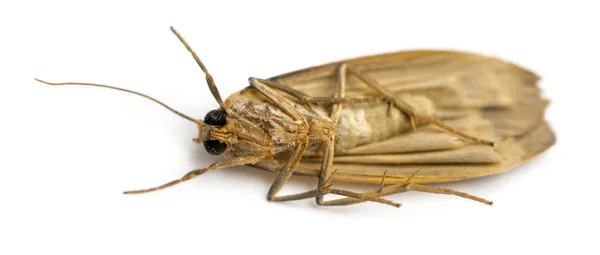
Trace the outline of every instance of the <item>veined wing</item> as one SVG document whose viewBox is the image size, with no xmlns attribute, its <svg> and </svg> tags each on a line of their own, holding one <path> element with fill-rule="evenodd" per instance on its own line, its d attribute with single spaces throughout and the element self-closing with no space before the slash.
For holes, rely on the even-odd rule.
<svg viewBox="0 0 600 255">
<path fill-rule="evenodd" d="M 417 169 L 421 169 L 419 175 L 413 180 L 417 182 L 441 182 L 478 177 L 505 171 L 537 155 L 553 145 L 556 140 L 553 132 L 544 120 L 544 112 L 548 102 L 541 97 L 536 84 L 539 78 L 529 71 L 499 59 L 468 53 L 448 51 L 406 51 L 341 61 L 298 71 L 271 78 L 270 79 L 314 97 L 327 97 L 333 94 L 336 67 L 342 63 L 374 79 L 387 89 L 399 95 L 404 94 L 424 96 L 434 103 L 436 117 L 459 129 L 484 138 L 489 138 L 499 142 L 496 148 L 477 145 L 458 139 L 454 136 L 433 127 L 421 127 L 417 133 L 407 132 L 383 141 L 357 147 L 335 156 L 333 167 L 338 170 L 335 179 L 348 181 L 369 182 L 380 182 L 383 172 L 387 169 L 386 180 L 390 183 L 404 180 Z M 346 97 L 358 97 L 381 96 L 355 76 L 349 75 L 347 79 Z M 295 173 L 317 175 L 320 169 L 319 157 L 312 157 L 302 161 Z M 286 162 L 275 159 L 255 164 L 261 169 L 278 170 Z M 356 107 L 351 104 L 343 107 Z"/>
</svg>

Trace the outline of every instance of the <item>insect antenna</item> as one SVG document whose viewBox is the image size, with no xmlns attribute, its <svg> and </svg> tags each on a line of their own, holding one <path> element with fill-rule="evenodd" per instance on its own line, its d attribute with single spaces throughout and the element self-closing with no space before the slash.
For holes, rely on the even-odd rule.
<svg viewBox="0 0 600 255">
<path fill-rule="evenodd" d="M 215 84 L 214 80 L 212 76 L 207 69 L 198 56 L 189 45 L 177 31 L 172 27 L 170 27 L 171 30 L 185 47 L 192 55 L 195 60 L 205 74 L 205 77 L 210 90 L 213 96 L 218 103 L 221 108 L 225 109 L 223 102 L 223 101 L 217 88 Z"/>
<path fill-rule="evenodd" d="M 57 83 L 53 83 L 45 81 L 35 78 L 36 81 L 49 85 L 56 86 L 74 85 L 77 86 L 89 86 L 106 88 L 125 92 L 137 95 L 155 102 L 161 105 L 170 111 L 178 115 L 183 118 L 195 123 L 199 125 L 204 125 L 204 122 L 190 117 L 176 110 L 156 99 L 147 95 L 134 91 L 122 88 L 106 85 L 91 83 L 67 82 Z"/>
</svg>

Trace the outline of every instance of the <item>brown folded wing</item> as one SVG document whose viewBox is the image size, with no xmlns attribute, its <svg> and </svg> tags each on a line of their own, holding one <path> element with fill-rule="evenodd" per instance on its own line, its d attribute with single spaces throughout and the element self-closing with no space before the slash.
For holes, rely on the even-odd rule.
<svg viewBox="0 0 600 255">
<path fill-rule="evenodd" d="M 387 183 L 403 181 L 415 171 L 421 169 L 414 182 L 442 182 L 473 178 L 506 171 L 546 150 L 555 143 L 555 136 L 544 119 L 544 112 L 548 102 L 541 98 L 540 91 L 536 85 L 539 78 L 531 72 L 496 58 L 462 52 L 444 51 L 407 51 L 353 59 L 314 67 L 278 76 L 270 79 L 314 97 L 327 97 L 333 94 L 336 67 L 341 63 L 345 63 L 350 67 L 375 79 L 378 83 L 399 95 L 417 95 L 426 97 L 434 103 L 437 117 L 452 126 L 464 132 L 495 141 L 499 144 L 495 147 L 484 146 L 465 141 L 434 126 L 419 127 L 417 133 L 407 132 L 386 140 L 353 148 L 335 156 L 333 166 L 337 171 L 334 179 L 347 181 L 379 183 L 385 170 Z M 346 97 L 382 96 L 351 74 L 347 80 Z M 312 156 L 304 159 L 296 170 L 295 174 L 318 175 L 320 168 L 319 158 Z M 254 164 L 259 168 L 276 171 L 285 164 L 285 160 L 274 159 Z M 369 107 L 367 103 L 361 106 L 344 104 L 344 108 Z"/>
</svg>

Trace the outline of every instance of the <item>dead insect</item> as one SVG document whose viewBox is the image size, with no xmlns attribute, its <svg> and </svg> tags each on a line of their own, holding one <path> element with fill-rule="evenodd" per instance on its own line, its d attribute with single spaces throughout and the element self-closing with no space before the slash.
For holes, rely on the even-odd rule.
<svg viewBox="0 0 600 255">
<path fill-rule="evenodd" d="M 424 184 L 455 181 L 485 176 L 505 171 L 532 158 L 555 144 L 555 136 L 544 119 L 547 102 L 540 97 L 541 92 L 536 86 L 538 76 L 513 64 L 494 58 L 467 53 L 448 51 L 409 51 L 357 58 L 314 67 L 266 79 L 249 78 L 250 86 L 222 100 L 212 77 L 197 55 L 177 32 L 170 28 L 192 55 L 204 73 L 210 90 L 220 107 L 208 113 L 203 121 L 192 118 L 169 107 L 156 99 L 137 92 L 105 85 L 85 83 L 51 83 L 37 80 L 50 85 L 83 85 L 109 88 L 136 94 L 156 102 L 198 126 L 198 137 L 193 141 L 203 144 L 207 152 L 215 155 L 224 154 L 225 160 L 188 173 L 181 178 L 151 189 L 130 191 L 124 194 L 146 193 L 166 188 L 219 168 L 240 165 L 246 165 L 277 172 L 277 176 L 268 193 L 268 200 L 281 201 L 315 198 L 318 205 L 345 205 L 368 201 L 401 206 L 381 196 L 413 190 L 424 192 L 455 195 L 491 205 L 490 201 L 461 192 Z M 276 195 L 293 174 L 318 176 L 318 186 L 313 190 L 298 194 L 283 196 Z M 332 180 L 349 182 L 380 183 L 380 189 L 362 193 L 332 188 Z M 326 193 L 346 196 L 339 199 L 324 201 Z"/>
</svg>

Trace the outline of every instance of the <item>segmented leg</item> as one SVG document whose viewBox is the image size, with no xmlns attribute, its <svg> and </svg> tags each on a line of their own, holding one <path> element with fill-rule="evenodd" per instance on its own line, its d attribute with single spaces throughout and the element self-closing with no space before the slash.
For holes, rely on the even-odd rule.
<svg viewBox="0 0 600 255">
<path fill-rule="evenodd" d="M 279 199 L 275 196 L 283 187 L 292 175 L 296 167 L 302 158 L 308 143 L 308 134 L 299 134 L 299 138 L 294 149 L 293 153 L 290 157 L 287 163 L 279 173 L 269 190 L 267 198 L 271 201 L 278 201 Z M 308 130 L 308 125 L 303 117 L 288 103 L 284 99 L 284 98 L 275 91 L 270 88 L 264 83 L 255 78 L 250 78 L 249 80 L 251 85 L 276 104 L 292 118 L 296 121 L 302 121 L 305 130 Z"/>
<path fill-rule="evenodd" d="M 410 191 L 416 191 L 428 193 L 440 194 L 453 195 L 468 199 L 482 203 L 488 205 L 493 205 L 493 202 L 464 192 L 456 191 L 451 189 L 431 186 L 419 184 L 409 183 L 407 184 L 395 184 L 384 187 L 381 191 L 378 189 L 373 191 L 365 192 L 364 195 L 371 196 L 383 196 Z M 325 202 L 325 205 L 337 206 L 342 205 L 349 205 L 364 202 L 366 201 L 360 199 L 354 198 L 343 198 L 339 199 Z"/>
<path fill-rule="evenodd" d="M 330 173 L 334 159 L 335 139 L 335 134 L 330 134 L 324 146 L 324 152 L 318 184 L 318 189 L 322 188 L 328 178 L 330 178 Z M 341 64 L 337 69 L 336 85 L 334 89 L 334 93 L 333 98 L 342 98 L 345 96 L 346 74 L 346 64 Z M 335 127 L 330 129 L 335 131 L 342 107 L 342 104 L 334 103 L 331 107 L 330 117 L 333 127 Z M 318 205 L 322 205 L 324 201 L 324 195 L 316 196 L 316 202 Z"/>
<path fill-rule="evenodd" d="M 289 161 L 279 173 L 276 179 L 270 189 L 267 196 L 269 201 L 286 201 L 297 200 L 315 197 L 321 197 L 327 194 L 335 194 L 344 196 L 362 201 L 371 201 L 390 205 L 398 208 L 400 205 L 389 200 L 380 197 L 376 195 L 363 194 L 349 191 L 331 188 L 330 181 L 333 175 L 333 173 L 328 180 L 323 182 L 317 189 L 301 193 L 283 196 L 276 196 L 278 193 L 289 179 L 293 173 L 298 163 L 299 163 L 306 148 L 306 142 L 302 142 L 296 146 L 294 154 L 291 156 Z"/>
<path fill-rule="evenodd" d="M 344 190 L 336 189 L 332 189 L 331 179 L 335 174 L 335 169 L 328 178 L 316 189 L 301 193 L 292 195 L 283 196 L 275 197 L 273 201 L 289 201 L 315 197 L 321 197 L 327 194 L 335 194 L 345 196 L 356 199 L 360 201 L 369 201 L 376 202 L 389 205 L 396 207 L 400 207 L 401 205 L 386 199 L 384 199 L 375 195 L 370 195 Z"/>
<path fill-rule="evenodd" d="M 261 79 L 253 78 L 268 86 L 271 88 L 284 92 L 298 99 L 306 104 L 311 111 L 317 115 L 319 115 L 319 114 L 314 108 L 311 102 L 307 100 L 310 96 L 302 92 L 274 81 Z"/>
<path fill-rule="evenodd" d="M 383 196 L 410 191 L 412 190 L 422 192 L 439 194 L 454 195 L 489 205 L 493 205 L 493 202 L 464 192 L 456 191 L 451 189 L 419 184 L 411 183 L 412 178 L 420 171 L 418 170 L 409 177 L 406 181 L 402 183 L 389 185 L 384 187 L 364 193 L 364 195 L 371 196 Z M 363 202 L 365 201 L 360 199 L 354 198 L 345 198 L 329 201 L 327 201 L 325 205 L 339 206 L 340 205 L 349 205 Z"/>
<path fill-rule="evenodd" d="M 302 158 L 302 156 L 306 149 L 308 141 L 305 140 L 298 143 L 295 149 L 293 154 L 291 155 L 289 160 L 282 170 L 279 173 L 277 177 L 268 192 L 268 200 L 272 201 L 276 201 L 280 200 L 275 196 L 282 188 L 292 175 L 296 167 Z"/>
<path fill-rule="evenodd" d="M 382 176 L 382 179 L 380 183 L 380 187 L 377 191 L 377 193 L 381 193 L 382 192 L 384 187 L 385 187 L 385 179 L 387 174 L 387 170 L 384 170 L 384 172 Z"/>
<path fill-rule="evenodd" d="M 373 96 L 356 98 L 334 97 L 314 97 L 292 88 L 271 80 L 267 80 L 255 78 L 253 78 L 270 87 L 286 93 L 294 97 L 300 101 L 305 103 L 310 106 L 314 103 L 337 104 L 335 103 L 345 104 L 381 102 L 389 101 L 386 97 L 380 96 Z M 342 64 L 337 68 L 336 72 L 336 78 L 339 74 L 339 70 L 342 65 L 346 66 L 346 64 Z M 344 74 L 347 73 L 345 69 L 348 67 L 344 67 Z"/>
<path fill-rule="evenodd" d="M 250 84 L 262 94 L 268 98 L 272 101 L 292 118 L 296 121 L 301 121 L 303 126 L 308 130 L 308 125 L 306 121 L 297 110 L 284 99 L 284 97 L 271 88 L 271 82 L 267 80 L 263 80 L 251 77 L 249 80 Z M 281 89 L 280 87 L 276 89 Z"/>
</svg>

